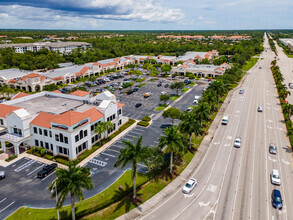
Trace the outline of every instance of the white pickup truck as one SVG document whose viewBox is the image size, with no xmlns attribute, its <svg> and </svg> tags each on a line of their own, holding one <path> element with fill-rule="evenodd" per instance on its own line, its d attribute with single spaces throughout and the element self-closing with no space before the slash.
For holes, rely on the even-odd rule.
<svg viewBox="0 0 293 220">
<path fill-rule="evenodd" d="M 228 116 L 223 116 L 221 124 L 223 125 L 227 125 L 228 123 Z"/>
</svg>

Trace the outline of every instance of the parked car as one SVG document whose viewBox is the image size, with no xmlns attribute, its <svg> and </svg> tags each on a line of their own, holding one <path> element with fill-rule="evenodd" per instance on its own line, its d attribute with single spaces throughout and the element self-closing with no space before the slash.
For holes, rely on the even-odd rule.
<svg viewBox="0 0 293 220">
<path fill-rule="evenodd" d="M 258 112 L 262 112 L 263 110 L 261 106 L 258 106 L 257 110 Z"/>
<path fill-rule="evenodd" d="M 280 191 L 276 189 L 273 189 L 272 194 L 272 203 L 273 207 L 277 208 L 278 209 L 282 209 L 283 205 L 282 203 L 282 199 Z"/>
<path fill-rule="evenodd" d="M 0 171 L 0 179 L 4 179 L 5 177 L 5 171 Z"/>
<path fill-rule="evenodd" d="M 55 163 L 53 163 L 44 167 L 43 168 L 42 170 L 37 173 L 37 177 L 39 178 L 43 178 L 48 175 L 52 172 L 57 168 L 57 164 Z"/>
<path fill-rule="evenodd" d="M 188 83 L 188 80 L 186 79 L 185 78 L 184 82 L 187 86 Z"/>
<path fill-rule="evenodd" d="M 144 94 L 144 98 L 147 98 L 151 96 L 151 94 L 152 93 L 148 92 Z"/>
<path fill-rule="evenodd" d="M 243 94 L 244 93 L 244 89 L 240 89 L 239 92 L 239 94 Z"/>
<path fill-rule="evenodd" d="M 136 86 L 133 90 L 133 92 L 139 91 L 138 90 L 138 88 Z"/>
<path fill-rule="evenodd" d="M 281 185 L 281 181 L 279 171 L 275 169 L 273 169 L 271 173 L 271 180 L 272 184 L 277 185 Z"/>
<path fill-rule="evenodd" d="M 262 69 L 261 65 L 259 68 L 260 69 Z"/>
<path fill-rule="evenodd" d="M 240 148 L 241 146 L 241 138 L 240 137 L 236 137 L 236 138 L 234 142 L 234 147 Z"/>
<path fill-rule="evenodd" d="M 167 93 L 163 91 L 162 90 L 161 95 L 165 95 Z"/>
<path fill-rule="evenodd" d="M 197 180 L 193 178 L 191 178 L 184 186 L 182 190 L 182 192 L 187 194 L 191 192 L 195 187 L 197 184 Z"/>
<path fill-rule="evenodd" d="M 158 83 L 157 86 L 158 87 L 162 86 L 162 83 Z"/>
<path fill-rule="evenodd" d="M 271 143 L 269 146 L 269 153 L 273 154 L 277 154 L 277 149 L 276 145 Z"/>
<path fill-rule="evenodd" d="M 138 103 L 134 106 L 137 108 L 141 106 L 143 104 L 139 103 Z"/>
<path fill-rule="evenodd" d="M 127 95 L 129 95 L 133 93 L 133 90 L 129 90 L 127 93 Z"/>
<path fill-rule="evenodd" d="M 169 84 L 165 84 L 164 87 L 164 88 L 168 88 L 169 86 Z"/>
<path fill-rule="evenodd" d="M 188 107 L 185 111 L 185 112 L 189 112 L 193 110 L 193 107 Z"/>
</svg>

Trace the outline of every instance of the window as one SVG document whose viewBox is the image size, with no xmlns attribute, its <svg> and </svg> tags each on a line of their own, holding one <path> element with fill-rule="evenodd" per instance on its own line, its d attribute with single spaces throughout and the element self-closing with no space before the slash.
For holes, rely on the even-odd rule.
<svg viewBox="0 0 293 220">
<path fill-rule="evenodd" d="M 58 134 L 55 134 L 55 140 L 58 141 L 59 141 L 59 137 Z"/>
<path fill-rule="evenodd" d="M 91 125 L 91 131 L 93 131 L 95 127 L 94 125 Z"/>
<path fill-rule="evenodd" d="M 78 142 L 79 140 L 79 135 L 76 135 L 75 138 L 75 142 Z"/>
<path fill-rule="evenodd" d="M 35 139 L 35 146 L 39 146 L 39 141 Z"/>
<path fill-rule="evenodd" d="M 122 114 L 122 110 L 120 108 L 118 111 L 118 115 L 121 115 Z"/>
<path fill-rule="evenodd" d="M 47 136 L 48 136 L 48 132 L 45 128 L 44 130 L 44 135 Z"/>
<path fill-rule="evenodd" d="M 0 119 L 0 125 L 4 125 L 3 119 Z"/>
<path fill-rule="evenodd" d="M 68 143 L 68 137 L 64 137 L 64 141 L 67 145 Z"/>
<path fill-rule="evenodd" d="M 96 142 L 95 141 L 95 137 L 92 137 L 91 140 L 92 143 Z"/>
<path fill-rule="evenodd" d="M 122 120 L 120 119 L 118 122 L 118 126 L 120 126 L 122 124 Z"/>
<path fill-rule="evenodd" d="M 53 144 L 50 144 L 51 150 L 52 152 L 53 150 Z"/>
<path fill-rule="evenodd" d="M 63 134 L 61 132 L 59 135 L 59 141 L 62 142 L 63 142 Z"/>
<path fill-rule="evenodd" d="M 58 147 L 58 151 L 59 153 L 63 153 L 63 148 L 59 146 Z"/>
<path fill-rule="evenodd" d="M 49 131 L 49 136 L 52 137 L 52 133 L 53 132 Z"/>
<path fill-rule="evenodd" d="M 48 149 L 49 149 L 49 145 L 46 141 L 45 143 L 45 148 Z"/>
<path fill-rule="evenodd" d="M 43 141 L 40 141 L 40 146 L 43 147 L 44 147 Z"/>
<path fill-rule="evenodd" d="M 37 128 L 35 126 L 33 129 L 35 134 L 39 133 L 37 132 Z"/>
<path fill-rule="evenodd" d="M 83 131 L 81 130 L 79 134 L 81 140 L 83 137 Z"/>
<path fill-rule="evenodd" d="M 39 134 L 42 135 L 42 129 L 39 128 Z"/>
<path fill-rule="evenodd" d="M 84 130 L 84 137 L 88 136 L 87 135 L 87 130 Z"/>
</svg>

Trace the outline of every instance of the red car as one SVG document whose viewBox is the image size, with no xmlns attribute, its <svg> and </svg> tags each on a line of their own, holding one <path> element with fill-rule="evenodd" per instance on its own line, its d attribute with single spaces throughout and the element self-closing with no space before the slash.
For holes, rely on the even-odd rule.
<svg viewBox="0 0 293 220">
<path fill-rule="evenodd" d="M 208 80 L 209 81 L 211 81 L 210 77 Z"/>
</svg>

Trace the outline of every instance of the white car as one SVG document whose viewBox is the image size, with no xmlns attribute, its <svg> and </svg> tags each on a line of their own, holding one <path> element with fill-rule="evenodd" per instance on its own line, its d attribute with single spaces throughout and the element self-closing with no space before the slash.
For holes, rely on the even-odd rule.
<svg viewBox="0 0 293 220">
<path fill-rule="evenodd" d="M 279 185 L 281 185 L 281 181 L 279 171 L 275 169 L 273 169 L 271 173 L 271 180 L 272 184 Z"/>
<path fill-rule="evenodd" d="M 197 184 L 197 180 L 193 178 L 191 178 L 184 186 L 182 190 L 182 192 L 187 194 L 191 192 Z"/>
<path fill-rule="evenodd" d="M 196 98 L 193 102 L 193 104 L 198 104 L 198 100 Z"/>
<path fill-rule="evenodd" d="M 240 148 L 241 146 L 241 138 L 240 137 L 236 137 L 236 138 L 234 142 L 234 147 Z"/>
<path fill-rule="evenodd" d="M 262 112 L 263 110 L 261 106 L 258 106 L 257 110 L 258 112 Z"/>
<path fill-rule="evenodd" d="M 4 179 L 5 177 L 5 171 L 0 171 L 0 179 Z"/>
</svg>

